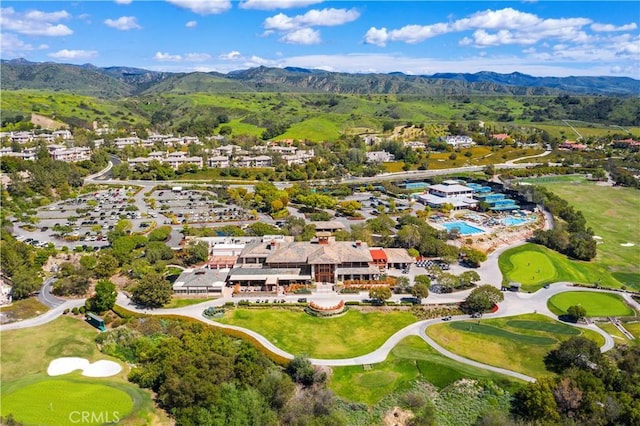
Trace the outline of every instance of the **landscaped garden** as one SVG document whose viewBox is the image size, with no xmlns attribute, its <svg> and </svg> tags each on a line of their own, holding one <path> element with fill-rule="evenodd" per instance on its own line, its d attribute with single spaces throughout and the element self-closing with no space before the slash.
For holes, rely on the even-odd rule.
<svg viewBox="0 0 640 426">
<path fill-rule="evenodd" d="M 548 306 L 551 311 L 558 315 L 563 315 L 567 313 L 567 309 L 571 306 L 580 305 L 586 310 L 586 317 L 628 316 L 634 315 L 634 311 L 630 306 L 626 304 L 621 296 L 616 294 L 598 292 L 582 291 L 572 291 L 557 294 L 551 297 L 548 301 Z"/>
<path fill-rule="evenodd" d="M 242 327 L 258 332 L 278 347 L 292 354 L 306 356 L 312 358 L 324 358 L 331 359 L 357 357 L 373 351 L 383 344 L 394 333 L 417 320 L 410 312 L 376 312 L 366 313 L 351 309 L 344 315 L 333 318 L 323 318 L 313 317 L 301 311 L 287 310 L 274 308 L 266 309 L 245 309 L 239 308 L 227 312 L 218 322 Z"/>
<path fill-rule="evenodd" d="M 427 328 L 427 334 L 446 349 L 457 354 L 476 361 L 522 373 L 534 377 L 542 377 L 550 374 L 544 366 L 543 359 L 547 352 L 552 349 L 560 342 L 578 333 L 595 341 L 599 345 L 604 344 L 604 339 L 594 331 L 575 328 L 539 314 L 530 314 L 513 317 L 475 321 L 468 321 L 438 324 Z"/>
<path fill-rule="evenodd" d="M 87 411 L 95 413 L 94 419 L 87 418 L 82 424 L 101 424 L 113 421 L 117 411 L 118 421 L 132 420 L 136 422 L 165 424 L 167 419 L 161 411 L 155 411 L 150 393 L 127 382 L 127 370 L 107 378 L 92 378 L 83 376 L 77 371 L 61 376 L 51 377 L 47 375 L 47 368 L 52 360 L 62 357 L 81 357 L 94 361 L 111 358 L 100 353 L 94 341 L 96 329 L 79 319 L 67 317 L 60 317 L 54 321 L 38 327 L 3 332 L 0 336 L 3 342 L 0 360 L 2 367 L 0 377 L 2 383 L 0 390 L 2 401 L 1 414 L 5 417 L 10 414 L 17 420 L 27 424 L 50 425 L 71 424 L 75 419 L 70 419 L 73 411 Z"/>
<path fill-rule="evenodd" d="M 507 286 L 509 282 L 518 282 L 522 284 L 522 290 L 531 292 L 536 291 L 545 285 L 562 281 L 573 282 L 592 285 L 596 283 L 603 286 L 620 288 L 623 284 L 612 276 L 607 270 L 597 263 L 571 260 L 566 256 L 542 246 L 534 244 L 525 244 L 505 251 L 500 256 L 498 261 L 500 269 L 503 275 L 503 284 Z"/>
<path fill-rule="evenodd" d="M 361 402 L 373 405 L 387 395 L 407 389 L 412 381 L 419 379 L 426 380 L 440 389 L 444 388 L 462 378 L 482 379 L 490 379 L 504 387 L 509 388 L 516 386 L 516 382 L 506 376 L 460 363 L 442 355 L 417 336 L 410 336 L 401 341 L 391 352 L 389 356 L 384 362 L 372 365 L 367 370 L 360 366 L 334 367 L 329 387 L 339 396 L 348 401 Z"/>
</svg>

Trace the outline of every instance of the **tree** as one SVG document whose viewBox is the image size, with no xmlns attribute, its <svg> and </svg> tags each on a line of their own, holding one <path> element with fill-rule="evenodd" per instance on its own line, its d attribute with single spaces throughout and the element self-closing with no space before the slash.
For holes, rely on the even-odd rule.
<svg viewBox="0 0 640 426">
<path fill-rule="evenodd" d="M 299 383 L 305 386 L 310 386 L 316 383 L 323 383 L 326 379 L 326 375 L 322 372 L 317 372 L 308 359 L 301 357 L 294 357 L 293 361 L 290 361 L 286 368 L 287 374 L 297 383 Z"/>
<path fill-rule="evenodd" d="M 464 307 L 470 312 L 484 312 L 491 309 L 496 304 L 504 300 L 504 294 L 498 289 L 489 284 L 485 284 L 474 289 L 465 300 Z"/>
<path fill-rule="evenodd" d="M 133 288 L 131 294 L 131 298 L 133 302 L 141 306 L 151 308 L 158 308 L 169 302 L 173 293 L 171 283 L 165 279 L 163 275 L 156 273 L 151 273 L 142 277 Z"/>
<path fill-rule="evenodd" d="M 394 290 L 396 293 L 400 293 L 405 292 L 405 290 L 409 287 L 410 283 L 409 277 L 401 276 L 396 278 L 396 286 Z"/>
<path fill-rule="evenodd" d="M 369 289 L 369 298 L 382 303 L 390 298 L 392 294 L 390 288 L 386 286 L 377 286 Z"/>
<path fill-rule="evenodd" d="M 118 259 L 111 254 L 107 253 L 102 253 L 99 257 L 96 265 L 93 270 L 94 274 L 98 277 L 104 277 L 102 278 L 110 277 L 117 269 L 119 264 Z"/>
<path fill-rule="evenodd" d="M 96 312 L 103 312 L 112 309 L 117 299 L 117 293 L 115 284 L 108 280 L 103 279 L 98 282 L 95 287 L 95 293 L 89 300 L 89 309 Z"/>
<path fill-rule="evenodd" d="M 208 259 L 209 251 L 209 247 L 207 243 L 203 241 L 201 241 L 196 244 L 189 245 L 186 249 L 186 259 L 185 259 L 188 264 L 195 264 L 203 262 Z"/>
<path fill-rule="evenodd" d="M 16 300 L 27 298 L 34 292 L 39 289 L 42 284 L 42 280 L 34 270 L 29 269 L 26 267 L 19 267 L 14 273 L 12 277 L 12 298 Z"/>
<path fill-rule="evenodd" d="M 567 308 L 567 313 L 570 318 L 575 322 L 577 322 L 584 318 L 585 318 L 587 313 L 585 308 L 583 306 L 579 305 L 574 305 Z"/>
<path fill-rule="evenodd" d="M 557 404 L 553 392 L 554 383 L 552 378 L 541 378 L 537 381 L 529 384 L 522 388 L 514 395 L 514 399 L 512 403 L 512 411 L 515 416 L 528 421 L 534 421 L 543 420 L 556 425 L 560 419 L 557 409 Z"/>
<path fill-rule="evenodd" d="M 422 282 L 414 284 L 411 290 L 411 294 L 415 297 L 419 299 L 421 301 L 429 296 L 429 285 L 423 282 Z"/>
<path fill-rule="evenodd" d="M 462 247 L 461 251 L 464 257 L 464 261 L 468 266 L 476 268 L 480 266 L 481 262 L 487 261 L 487 255 L 483 252 L 479 250 L 473 248 L 467 247 Z"/>
<path fill-rule="evenodd" d="M 596 369 L 602 361 L 602 354 L 596 343 L 589 339 L 582 336 L 574 336 L 569 339 L 561 343 L 558 348 L 552 350 L 544 357 L 544 363 L 548 370 L 558 373 L 560 373 L 569 368 L 576 367 L 586 370 Z"/>
</svg>

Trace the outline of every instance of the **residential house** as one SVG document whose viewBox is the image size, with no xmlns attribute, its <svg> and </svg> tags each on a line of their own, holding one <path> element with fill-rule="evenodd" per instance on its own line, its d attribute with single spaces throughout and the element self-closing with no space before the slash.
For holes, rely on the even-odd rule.
<svg viewBox="0 0 640 426">
<path fill-rule="evenodd" d="M 471 137 L 464 135 L 455 135 L 453 136 L 446 136 L 439 138 L 443 141 L 455 148 L 469 148 L 475 144 Z"/>
<path fill-rule="evenodd" d="M 380 163 L 393 161 L 396 157 L 394 155 L 385 151 L 372 151 L 370 152 L 366 152 L 366 161 L 369 163 Z"/>
</svg>

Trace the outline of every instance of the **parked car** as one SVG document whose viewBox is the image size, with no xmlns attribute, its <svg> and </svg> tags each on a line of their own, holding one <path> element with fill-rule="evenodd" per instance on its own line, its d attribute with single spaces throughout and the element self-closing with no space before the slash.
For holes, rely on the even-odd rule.
<svg viewBox="0 0 640 426">
<path fill-rule="evenodd" d="M 307 298 L 299 298 L 298 301 L 298 303 L 307 303 Z"/>
<path fill-rule="evenodd" d="M 446 316 L 441 319 L 444 321 L 448 321 L 452 319 L 452 316 Z"/>
<path fill-rule="evenodd" d="M 480 312 L 476 312 L 472 314 L 471 313 L 471 318 L 480 318 L 482 317 L 482 313 Z"/>
</svg>

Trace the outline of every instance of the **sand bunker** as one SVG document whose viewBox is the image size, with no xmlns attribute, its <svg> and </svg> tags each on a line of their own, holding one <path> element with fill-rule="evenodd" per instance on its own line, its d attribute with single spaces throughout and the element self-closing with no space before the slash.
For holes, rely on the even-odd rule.
<svg viewBox="0 0 640 426">
<path fill-rule="evenodd" d="M 620 245 L 620 246 L 625 247 L 631 247 L 635 245 L 634 243 L 623 243 L 621 244 Z"/>
<path fill-rule="evenodd" d="M 594 234 L 593 239 L 598 240 L 602 240 L 603 238 L 603 237 L 595 235 Z"/>
<path fill-rule="evenodd" d="M 76 370 L 82 370 L 82 375 L 89 377 L 108 377 L 119 373 L 122 369 L 118 363 L 107 360 L 101 360 L 91 363 L 85 358 L 71 357 L 62 357 L 51 361 L 47 370 L 47 374 L 50 376 L 64 375 Z"/>
</svg>

